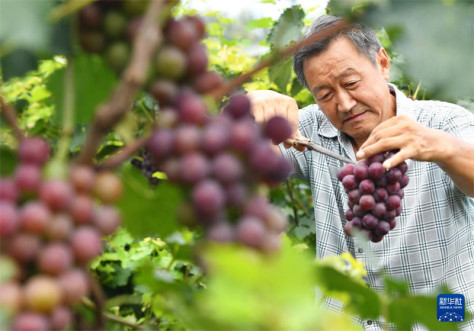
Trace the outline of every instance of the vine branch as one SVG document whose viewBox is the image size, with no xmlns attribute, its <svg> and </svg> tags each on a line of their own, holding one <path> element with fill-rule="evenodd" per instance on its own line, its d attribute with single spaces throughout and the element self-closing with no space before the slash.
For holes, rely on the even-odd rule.
<svg viewBox="0 0 474 331">
<path fill-rule="evenodd" d="M 145 329 L 145 327 L 139 324 L 134 323 L 118 316 L 107 312 L 102 312 L 102 314 L 103 318 L 135 329 Z M 84 298 L 82 302 L 85 306 L 93 310 L 97 310 L 96 306 L 93 302 L 88 299 Z"/>
<path fill-rule="evenodd" d="M 251 78 L 254 74 L 267 67 L 289 56 L 298 50 L 314 42 L 324 38 L 345 27 L 348 23 L 344 20 L 335 25 L 320 31 L 307 38 L 301 40 L 296 43 L 289 46 L 281 51 L 277 52 L 269 59 L 263 60 L 253 69 L 229 81 L 222 86 L 209 93 L 215 100 L 219 99 L 228 94 L 236 88 L 240 86 Z"/>
<path fill-rule="evenodd" d="M 0 101 L 1 111 L 4 117 L 12 129 L 15 136 L 20 140 L 21 140 L 26 137 L 25 136 L 24 132 L 20 129 L 17 123 L 16 112 L 13 107 L 12 105 L 5 101 L 5 100 L 2 94 L 0 94 Z"/>
<path fill-rule="evenodd" d="M 133 50 L 131 60 L 123 75 L 121 80 L 108 101 L 104 105 L 99 105 L 96 111 L 96 115 L 86 141 L 85 146 L 79 158 L 79 163 L 90 164 L 104 135 L 126 114 L 133 100 L 135 94 L 139 88 L 146 80 L 149 62 L 155 49 L 162 40 L 161 28 L 158 22 L 159 14 L 165 3 L 165 0 L 152 0 L 142 23 L 138 34 L 133 44 Z"/>
<path fill-rule="evenodd" d="M 114 168 L 118 166 L 137 152 L 146 142 L 148 138 L 141 137 L 130 143 L 114 155 L 101 164 L 97 166 L 97 170 L 102 170 Z"/>
</svg>

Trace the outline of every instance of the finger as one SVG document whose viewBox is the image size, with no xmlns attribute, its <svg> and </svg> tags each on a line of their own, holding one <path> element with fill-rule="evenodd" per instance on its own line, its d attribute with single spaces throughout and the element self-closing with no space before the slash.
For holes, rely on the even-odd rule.
<svg viewBox="0 0 474 331">
<path fill-rule="evenodd" d="M 377 154 L 396 149 L 402 149 L 406 144 L 405 138 L 404 140 L 402 136 L 388 137 L 378 140 L 370 145 L 362 146 L 356 154 L 357 159 L 365 159 Z"/>
<path fill-rule="evenodd" d="M 386 170 L 390 169 L 396 166 L 410 158 L 410 156 L 408 155 L 412 154 L 408 152 L 408 149 L 401 149 L 401 150 L 388 159 L 384 161 L 383 165 Z"/>
</svg>

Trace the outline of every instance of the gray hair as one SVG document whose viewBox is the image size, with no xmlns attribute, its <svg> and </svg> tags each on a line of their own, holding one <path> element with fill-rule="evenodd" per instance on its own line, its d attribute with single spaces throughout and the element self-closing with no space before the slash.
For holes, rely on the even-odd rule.
<svg viewBox="0 0 474 331">
<path fill-rule="evenodd" d="M 305 78 L 303 68 L 305 60 L 310 57 L 321 53 L 327 49 L 332 41 L 337 39 L 342 36 L 347 37 L 354 45 L 360 53 L 365 56 L 375 65 L 378 51 L 383 47 L 374 31 L 369 28 L 364 27 L 359 24 L 351 24 L 337 31 L 322 39 L 303 47 L 294 53 L 293 60 L 293 68 L 298 80 L 304 87 L 309 88 Z M 333 26 L 341 22 L 343 18 L 328 15 L 324 15 L 317 18 L 308 29 L 304 36 L 305 39 L 320 31 Z"/>
</svg>

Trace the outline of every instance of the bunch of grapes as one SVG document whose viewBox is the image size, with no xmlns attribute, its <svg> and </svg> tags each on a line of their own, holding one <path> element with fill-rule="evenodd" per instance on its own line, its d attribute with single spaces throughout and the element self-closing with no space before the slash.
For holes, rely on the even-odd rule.
<svg viewBox="0 0 474 331">
<path fill-rule="evenodd" d="M 288 121 L 280 117 L 272 118 L 263 129 L 257 125 L 250 114 L 250 101 L 245 95 L 239 94 L 233 96 L 221 114 L 207 117 L 207 109 L 199 96 L 185 89 L 175 103 L 175 108 L 168 107 L 160 116 L 158 127 L 147 142 L 146 147 L 156 163 L 166 174 L 170 181 L 183 187 L 187 193 L 187 201 L 179 210 L 178 218 L 183 224 L 190 225 L 198 224 L 204 227 L 208 239 L 222 242 L 237 241 L 250 247 L 264 251 L 273 251 L 279 247 L 279 234 L 286 228 L 286 220 L 281 213 L 257 192 L 261 183 L 272 185 L 278 184 L 288 176 L 291 167 L 281 154 L 272 149 L 269 138 L 278 144 L 292 135 Z"/>
<path fill-rule="evenodd" d="M 120 214 L 111 204 L 120 197 L 122 189 L 121 183 L 116 176 L 108 172 L 96 173 L 90 168 L 85 166 L 74 166 L 71 170 L 69 180 L 47 180 L 42 178 L 41 171 L 49 156 L 49 148 L 45 141 L 39 138 L 25 138 L 20 143 L 18 153 L 20 163 L 13 177 L 0 179 L 0 259 L 14 265 L 17 272 L 13 277 L 0 285 L 0 308 L 9 312 L 12 319 L 11 330 L 61 330 L 66 328 L 72 319 L 71 307 L 89 293 L 90 283 L 86 270 L 88 262 L 101 253 L 102 245 L 101 236 L 113 233 L 120 224 Z"/>
<path fill-rule="evenodd" d="M 207 70 L 208 59 L 205 46 L 200 42 L 205 34 L 205 25 L 201 18 L 197 16 L 186 16 L 179 19 L 171 17 L 167 21 L 164 27 L 164 42 L 159 48 L 153 61 L 153 65 L 155 72 L 154 78 L 149 85 L 149 92 L 159 103 L 162 108 L 173 105 L 175 99 L 179 97 L 181 89 L 188 89 L 193 91 L 198 94 L 206 94 L 221 86 L 223 80 L 217 73 Z"/>
<path fill-rule="evenodd" d="M 79 42 L 84 51 L 103 55 L 111 67 L 118 72 L 122 71 L 128 63 L 131 55 L 131 43 L 136 35 L 143 18 L 143 15 L 149 3 L 149 0 L 118 0 L 114 1 L 106 0 L 99 0 L 83 8 L 79 13 L 78 26 L 79 24 Z"/>
<path fill-rule="evenodd" d="M 131 164 L 138 168 L 148 180 L 149 181 L 151 186 L 154 187 L 158 184 L 159 180 L 158 178 L 153 176 L 153 174 L 159 170 L 154 163 L 149 152 L 145 150 L 139 155 L 131 160 Z"/>
<path fill-rule="evenodd" d="M 349 209 L 346 211 L 345 216 L 348 222 L 344 225 L 344 232 L 351 237 L 354 228 L 361 231 L 373 242 L 380 242 L 386 234 L 396 226 L 396 217 L 400 215 L 402 211 L 401 201 L 404 196 L 403 188 L 408 184 L 410 178 L 406 175 L 407 169 L 407 165 L 404 161 L 396 167 L 386 171 L 382 164 L 387 159 L 393 156 L 394 152 L 387 152 L 372 156 L 368 159 L 358 163 L 357 165 L 347 164 L 338 170 L 338 180 L 341 181 L 348 196 L 348 201 Z"/>
</svg>

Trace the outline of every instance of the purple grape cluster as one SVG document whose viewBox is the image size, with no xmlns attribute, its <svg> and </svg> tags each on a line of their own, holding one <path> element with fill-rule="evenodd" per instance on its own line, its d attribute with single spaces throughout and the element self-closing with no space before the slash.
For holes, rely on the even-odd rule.
<svg viewBox="0 0 474 331">
<path fill-rule="evenodd" d="M 137 33 L 143 18 L 144 13 L 149 3 L 148 0 L 137 1 L 133 0 L 119 0 L 115 1 L 105 0 L 99 0 L 85 7 L 79 12 L 78 19 L 79 31 L 78 36 L 80 45 L 84 51 L 97 54 L 102 54 L 111 68 L 119 72 L 125 68 L 129 61 L 131 54 L 131 44 Z"/>
<path fill-rule="evenodd" d="M 201 18 L 197 16 L 186 16 L 179 19 L 171 17 L 166 22 L 163 33 L 164 37 L 164 42 L 159 48 L 153 62 L 155 73 L 148 88 L 149 92 L 159 103 L 161 107 L 172 105 L 184 89 L 192 90 L 197 94 L 206 94 L 220 87 L 224 81 L 217 73 L 207 70 L 208 60 L 207 52 L 205 46 L 200 42 L 205 35 L 205 25 Z"/>
<path fill-rule="evenodd" d="M 396 225 L 396 217 L 400 215 L 402 211 L 401 201 L 404 196 L 403 188 L 408 184 L 410 178 L 406 175 L 407 169 L 407 163 L 403 162 L 397 166 L 386 171 L 382 164 L 387 159 L 393 156 L 394 152 L 387 152 L 375 155 L 366 160 L 360 162 L 356 165 L 351 164 L 347 164 L 338 170 L 337 176 L 339 181 L 341 181 L 345 190 L 348 195 L 348 202 L 349 208 L 345 214 L 347 221 L 344 227 L 344 232 L 350 237 L 353 233 L 353 229 L 357 229 L 363 233 L 373 242 L 380 242 Z"/>
<path fill-rule="evenodd" d="M 42 178 L 41 171 L 49 156 L 49 148 L 45 141 L 39 138 L 25 138 L 20 142 L 18 153 L 20 163 L 12 178 L 0 178 L 0 260 L 13 266 L 17 273 L 7 281 L 0 284 L 0 309 L 7 311 L 12 319 L 11 330 L 62 330 L 67 328 L 72 319 L 71 307 L 89 293 L 90 285 L 86 270 L 88 262 L 101 253 L 102 245 L 101 236 L 113 233 L 120 224 L 120 214 L 111 204 L 120 197 L 122 189 L 121 181 L 112 173 L 104 172 L 98 174 L 87 166 L 74 166 L 71 170 L 69 180 L 46 180 Z"/>
<path fill-rule="evenodd" d="M 265 251 L 273 251 L 279 247 L 279 234 L 286 228 L 286 219 L 257 192 L 261 184 L 276 185 L 288 176 L 291 166 L 281 155 L 272 149 L 270 139 L 278 143 L 288 138 L 292 134 L 288 121 L 278 117 L 271 119 L 263 129 L 257 125 L 250 113 L 250 101 L 245 95 L 239 94 L 232 96 L 220 115 L 210 116 L 200 96 L 188 90 L 182 90 L 172 107 L 168 106 L 160 115 L 158 126 L 149 139 L 146 146 L 158 167 L 164 171 L 170 181 L 183 187 L 187 193 L 188 198 L 185 204 L 179 208 L 178 218 L 184 225 L 200 225 L 204 227 L 208 239 L 221 242 L 236 241 L 253 248 Z"/>
</svg>

